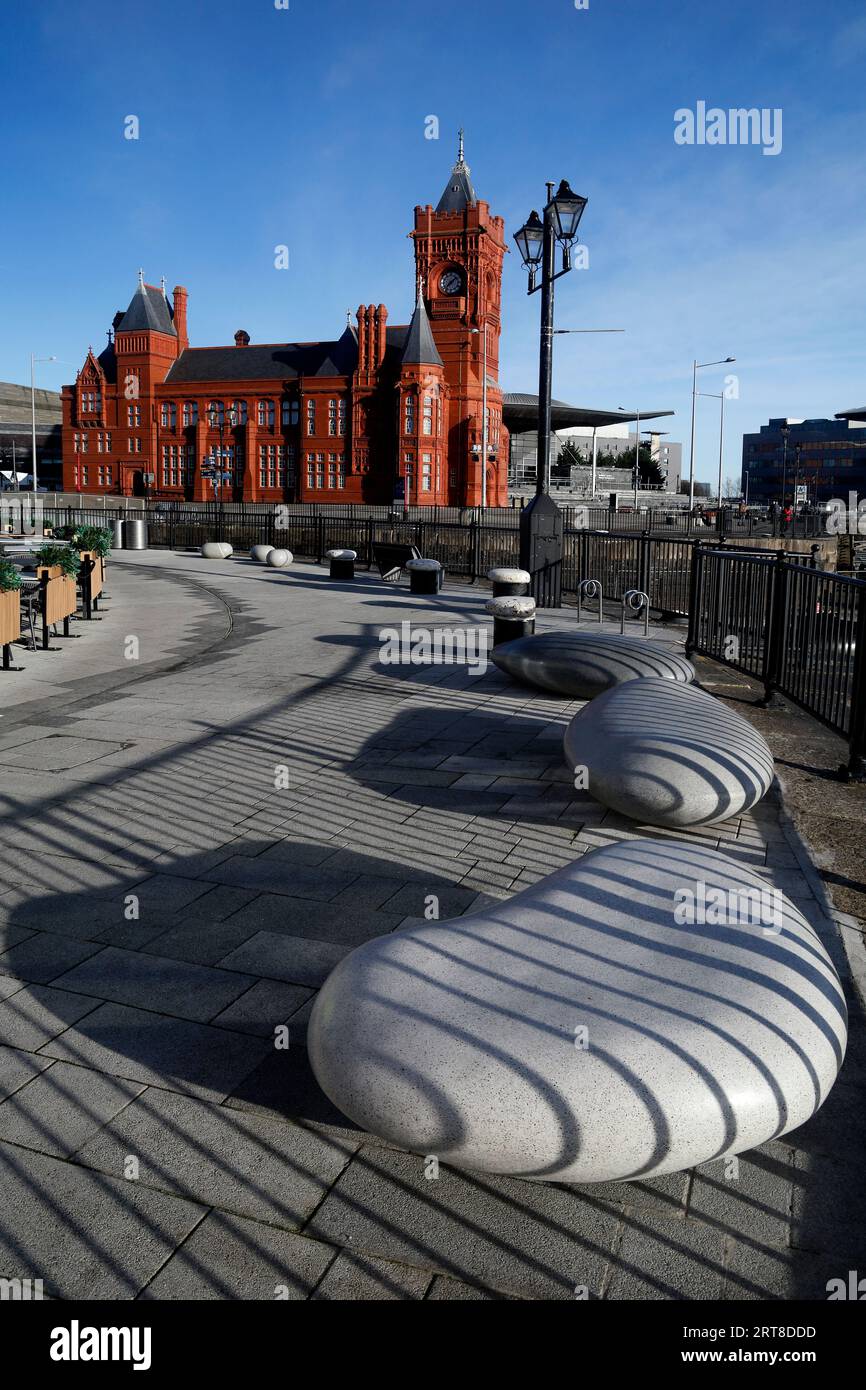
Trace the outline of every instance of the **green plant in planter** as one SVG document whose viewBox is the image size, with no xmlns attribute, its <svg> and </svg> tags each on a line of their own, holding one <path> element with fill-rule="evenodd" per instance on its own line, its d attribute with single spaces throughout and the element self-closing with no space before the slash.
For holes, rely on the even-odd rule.
<svg viewBox="0 0 866 1390">
<path fill-rule="evenodd" d="M 39 547 L 32 552 L 38 565 L 54 567 L 59 566 L 63 574 L 68 577 L 76 577 L 80 568 L 80 555 L 73 544 L 61 545 L 46 544 Z"/>
<path fill-rule="evenodd" d="M 0 593 L 4 593 L 17 590 L 21 588 L 21 577 L 17 567 L 12 562 L 5 558 L 0 558 Z"/>
<path fill-rule="evenodd" d="M 74 537 L 76 544 L 80 550 L 89 551 L 101 558 L 106 558 L 110 553 L 112 546 L 112 532 L 108 529 L 95 526 L 81 526 L 76 531 Z"/>
</svg>

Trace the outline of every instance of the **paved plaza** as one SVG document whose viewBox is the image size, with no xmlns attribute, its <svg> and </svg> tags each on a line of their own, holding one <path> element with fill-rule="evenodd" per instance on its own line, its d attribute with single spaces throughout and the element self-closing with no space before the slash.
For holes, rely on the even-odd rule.
<svg viewBox="0 0 866 1390">
<path fill-rule="evenodd" d="M 708 830 L 676 832 L 637 828 L 575 791 L 562 754 L 562 732 L 580 704 L 517 686 L 494 667 L 383 665 L 378 658 L 383 628 L 487 625 L 484 590 L 454 584 L 428 600 L 362 572 L 352 587 L 331 582 L 325 569 L 299 563 L 283 574 L 238 558 L 224 563 L 156 550 L 113 557 L 103 618 L 56 652 L 16 652 L 27 670 L 2 676 L 0 926 L 0 1277 L 41 1278 L 50 1297 L 146 1299 L 825 1299 L 827 1280 L 866 1270 L 866 1042 L 855 974 L 863 922 L 837 913 L 777 788 L 751 813 Z M 335 1111 L 314 1082 L 305 1053 L 305 1027 L 316 991 L 337 962 L 361 942 L 421 920 L 432 896 L 443 920 L 507 897 L 589 850 L 624 837 L 699 837 L 787 893 L 818 930 L 846 985 L 851 1013 L 850 1051 L 826 1106 L 803 1128 L 740 1157 L 655 1180 L 578 1188 L 439 1168 L 364 1133 Z M 540 629 L 575 625 L 574 609 L 540 614 Z M 681 651 L 681 626 L 653 632 Z M 275 1028 L 287 1024 L 289 1048 L 275 1047 Z M 708 689 L 719 670 L 700 664 Z"/>
</svg>

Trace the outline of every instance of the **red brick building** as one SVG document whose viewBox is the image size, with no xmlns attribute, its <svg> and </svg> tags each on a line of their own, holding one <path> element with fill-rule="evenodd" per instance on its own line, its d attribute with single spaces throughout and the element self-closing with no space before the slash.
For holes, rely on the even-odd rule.
<svg viewBox="0 0 866 1390">
<path fill-rule="evenodd" d="M 411 504 L 477 505 L 482 499 L 484 368 L 486 340 L 488 433 L 487 504 L 507 505 L 508 434 L 503 425 L 498 371 L 504 224 L 474 193 L 461 135 L 459 156 L 439 205 L 415 208 L 415 309 L 409 325 L 392 326 L 385 306 L 362 306 L 339 338 L 321 342 L 254 345 L 242 329 L 234 335 L 234 347 L 189 347 L 186 288 L 176 286 L 171 303 L 165 290 L 140 282 L 126 312 L 115 315 L 107 348 L 96 357 L 91 348 L 74 384 L 63 388 L 63 484 L 66 491 L 155 495 L 195 500 L 212 499 L 213 487 L 201 467 L 223 449 L 224 468 L 232 473 L 222 496 L 240 501 L 387 502 L 402 496 Z"/>
</svg>

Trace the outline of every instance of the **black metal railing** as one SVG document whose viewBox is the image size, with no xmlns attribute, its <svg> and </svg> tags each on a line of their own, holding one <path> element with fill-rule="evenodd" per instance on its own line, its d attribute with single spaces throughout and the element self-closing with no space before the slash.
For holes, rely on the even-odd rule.
<svg viewBox="0 0 866 1390">
<path fill-rule="evenodd" d="M 700 653 L 763 682 L 763 703 L 768 705 L 782 694 L 849 742 L 848 776 L 866 777 L 866 581 L 825 571 L 781 551 L 773 555 L 695 546 L 692 555 L 687 653 Z"/>
</svg>

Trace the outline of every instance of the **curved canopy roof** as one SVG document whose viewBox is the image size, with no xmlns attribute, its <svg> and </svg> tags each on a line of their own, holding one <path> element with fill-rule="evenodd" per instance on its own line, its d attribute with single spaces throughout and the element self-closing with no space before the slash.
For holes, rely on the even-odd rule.
<svg viewBox="0 0 866 1390">
<path fill-rule="evenodd" d="M 638 414 L 625 411 L 589 409 L 554 400 L 552 404 L 552 427 L 554 431 L 574 426 L 601 427 L 615 424 L 637 422 Z M 503 421 L 511 433 L 522 433 L 538 430 L 539 405 L 538 396 L 524 393 L 508 393 L 503 396 Z M 673 415 L 673 410 L 641 412 L 639 418 L 643 422 Z"/>
</svg>

